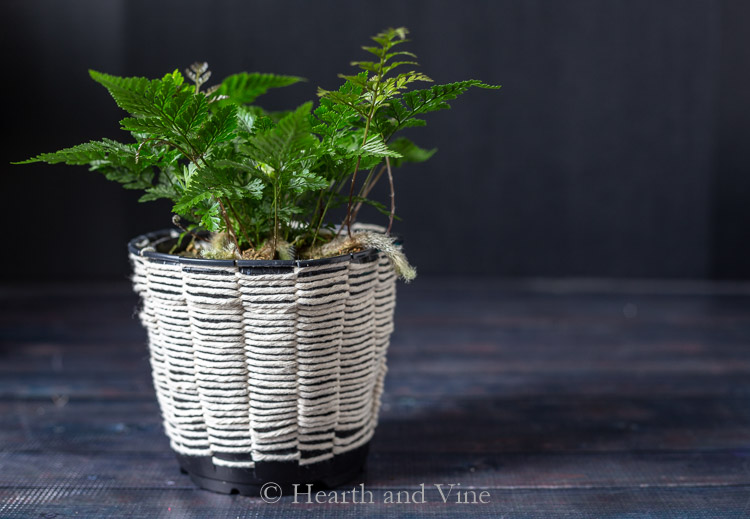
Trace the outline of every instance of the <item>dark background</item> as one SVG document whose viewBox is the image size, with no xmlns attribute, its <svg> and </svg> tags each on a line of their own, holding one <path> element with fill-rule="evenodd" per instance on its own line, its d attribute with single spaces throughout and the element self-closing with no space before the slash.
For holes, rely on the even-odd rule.
<svg viewBox="0 0 750 519">
<path fill-rule="evenodd" d="M 504 85 L 501 91 L 473 90 L 455 102 L 453 110 L 431 114 L 428 126 L 411 134 L 416 143 L 441 150 L 429 163 L 404 167 L 397 175 L 397 211 L 404 220 L 394 228 L 407 239 L 407 252 L 422 274 L 452 275 L 713 278 L 750 278 L 750 95 L 750 3 L 742 0 L 626 0 L 300 1 L 5 0 L 0 8 L 4 57 L 4 116 L 2 205 L 4 281 L 125 279 L 129 275 L 124 243 L 139 233 L 169 226 L 169 205 L 156 203 L 137 205 L 138 195 L 81 168 L 42 165 L 8 166 L 9 161 L 103 137 L 127 139 L 116 123 L 124 116 L 104 89 L 88 78 L 89 67 L 112 74 L 156 77 L 197 60 L 209 61 L 216 80 L 241 70 L 302 75 L 310 81 L 269 94 L 261 101 L 270 109 L 288 108 L 314 98 L 316 87 L 337 88 L 337 73 L 350 72 L 349 61 L 367 56 L 358 49 L 371 35 L 388 26 L 408 26 L 423 70 L 439 83 L 474 78 Z"/>
</svg>

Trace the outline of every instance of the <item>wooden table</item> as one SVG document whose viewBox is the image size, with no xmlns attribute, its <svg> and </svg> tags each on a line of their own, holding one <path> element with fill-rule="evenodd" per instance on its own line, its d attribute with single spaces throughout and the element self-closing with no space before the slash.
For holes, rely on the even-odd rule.
<svg viewBox="0 0 750 519">
<path fill-rule="evenodd" d="M 144 332 L 134 315 L 135 299 L 126 285 L 3 288 L 0 294 L 0 518 L 86 518 L 387 517 L 590 518 L 750 518 L 750 288 L 746 285 L 663 282 L 656 283 L 449 281 L 424 278 L 400 290 L 384 403 L 366 474 L 352 484 L 372 492 L 373 503 L 307 503 L 304 496 L 267 505 L 259 498 L 219 495 L 196 489 L 180 471 L 164 437 L 152 388 Z M 458 484 L 444 504 L 437 485 Z M 455 503 L 458 494 L 484 503 Z M 384 503 L 390 490 L 402 503 Z"/>
</svg>

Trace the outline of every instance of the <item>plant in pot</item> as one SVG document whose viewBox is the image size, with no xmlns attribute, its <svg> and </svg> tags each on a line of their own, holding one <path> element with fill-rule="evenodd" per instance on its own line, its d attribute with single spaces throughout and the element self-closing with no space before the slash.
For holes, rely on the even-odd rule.
<svg viewBox="0 0 750 519">
<path fill-rule="evenodd" d="M 404 129 L 426 124 L 420 115 L 449 107 L 448 102 L 472 87 L 498 88 L 473 80 L 413 90 L 414 83 L 431 81 L 418 71 L 398 72 L 413 63 L 414 54 L 401 49 L 408 30 L 398 27 L 373 36 L 374 46 L 362 47 L 376 59 L 353 63 L 361 72 L 342 76 L 344 83 L 337 91 L 319 90 L 317 108 L 310 102 L 288 112 L 269 113 L 253 103 L 269 89 L 297 83 L 298 77 L 252 73 L 234 74 L 212 88 L 203 88 L 211 76 L 206 63 L 192 65 L 183 76 L 178 70 L 159 79 L 123 78 L 92 71 L 90 77 L 107 88 L 117 104 L 130 114 L 119 123 L 132 137 L 132 142 L 94 141 L 23 161 L 86 165 L 127 188 L 145 191 L 140 201 L 171 199 L 175 229 L 141 235 L 129 243 L 134 289 L 141 297 L 140 318 L 147 330 L 154 384 L 166 431 L 181 466 L 199 486 L 216 491 L 255 495 L 264 483 L 340 485 L 360 472 L 377 422 L 394 311 L 396 278 L 412 279 L 416 274 L 390 232 L 395 216 L 393 170 L 406 162 L 422 162 L 434 154 L 397 135 Z M 385 227 L 355 223 L 361 208 L 368 203 L 389 217 Z M 374 186 L 385 177 L 391 190 L 389 206 L 368 198 Z M 333 226 L 328 217 L 335 208 L 347 209 L 343 222 Z"/>
</svg>

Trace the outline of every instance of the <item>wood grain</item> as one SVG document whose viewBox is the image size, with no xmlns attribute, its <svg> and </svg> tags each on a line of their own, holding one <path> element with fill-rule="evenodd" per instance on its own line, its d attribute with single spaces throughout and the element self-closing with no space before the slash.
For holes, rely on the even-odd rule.
<svg viewBox="0 0 750 519">
<path fill-rule="evenodd" d="M 424 517 L 613 518 L 630 517 L 699 518 L 750 517 L 750 292 L 743 285 L 674 283 L 631 284 L 462 282 L 425 279 L 401 291 L 380 424 L 373 442 L 367 472 L 357 481 L 373 492 L 374 504 L 294 503 L 290 497 L 271 505 L 254 498 L 218 495 L 196 489 L 179 471 L 163 432 L 150 378 L 145 335 L 133 314 L 136 302 L 126 285 L 33 287 L 0 290 L 0 518 L 59 517 Z M 434 484 L 460 483 L 462 489 L 489 492 L 488 504 L 444 503 Z M 388 492 L 417 493 L 424 482 L 426 503 L 382 503 Z"/>
</svg>

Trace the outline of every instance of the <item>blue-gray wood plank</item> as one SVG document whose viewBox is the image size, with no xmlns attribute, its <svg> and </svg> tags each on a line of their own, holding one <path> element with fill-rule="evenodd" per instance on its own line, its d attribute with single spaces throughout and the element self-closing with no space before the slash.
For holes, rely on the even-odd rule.
<svg viewBox="0 0 750 519">
<path fill-rule="evenodd" d="M 178 469 L 162 430 L 150 378 L 145 335 L 133 313 L 136 300 L 125 285 L 98 286 L 8 287 L 0 289 L 0 518 L 83 517 L 181 518 L 415 517 L 596 518 L 750 518 L 750 288 L 746 285 L 668 282 L 634 283 L 519 282 L 421 279 L 411 286 L 401 286 L 381 421 L 373 441 L 367 472 L 354 483 L 372 492 L 372 503 L 294 503 L 291 497 L 270 505 L 257 498 L 219 495 L 196 489 Z M 457 504 L 455 490 L 446 504 L 435 486 L 453 483 L 462 491 L 485 492 L 485 503 Z M 420 484 L 425 484 L 424 503 L 405 502 L 405 496 L 420 499 Z M 401 496 L 401 503 L 384 503 L 389 495 Z"/>
</svg>

